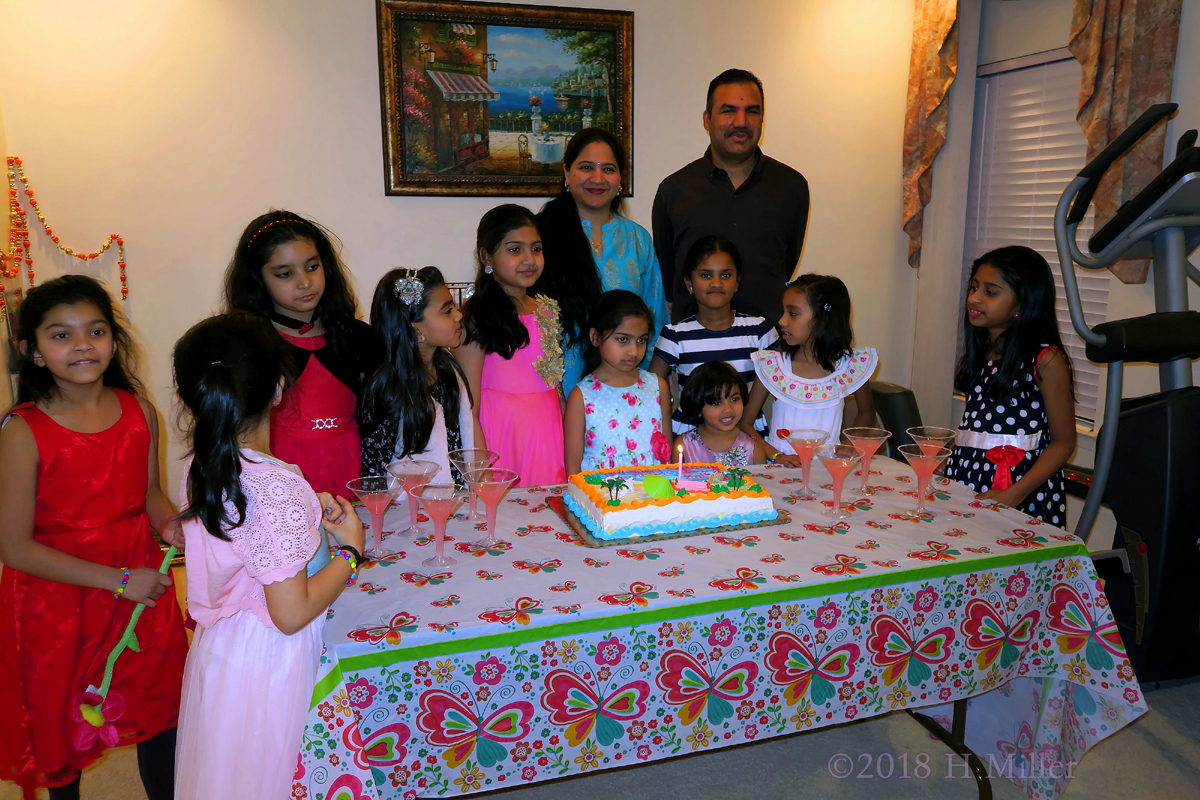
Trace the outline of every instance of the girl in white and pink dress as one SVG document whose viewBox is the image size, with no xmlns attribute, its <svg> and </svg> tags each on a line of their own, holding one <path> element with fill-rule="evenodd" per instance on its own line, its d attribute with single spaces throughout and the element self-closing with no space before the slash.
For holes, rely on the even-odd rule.
<svg viewBox="0 0 1200 800">
<path fill-rule="evenodd" d="M 845 426 L 875 426 L 875 408 L 868 382 L 879 361 L 874 348 L 852 349 L 851 300 L 844 282 L 833 276 L 804 274 L 788 284 L 783 296 L 784 312 L 778 323 L 782 338 L 775 348 L 751 354 L 757 379 L 747 402 L 741 428 L 752 436 L 759 437 L 751 425 L 769 394 L 775 397 L 766 443 L 768 460 L 800 467 L 800 463 L 787 439 L 787 430 L 814 429 L 826 431 L 829 443 L 837 443 Z M 843 426 L 844 405 L 852 395 L 856 403 L 856 413 L 851 425 Z"/>
<path fill-rule="evenodd" d="M 362 524 L 346 499 L 315 494 L 296 468 L 270 455 L 270 412 L 286 387 L 287 347 L 266 320 L 241 311 L 200 322 L 179 341 L 174 351 L 174 371 L 180 397 L 193 419 L 191 434 L 193 454 L 187 463 L 180 497 L 187 556 L 188 606 L 197 626 L 184 673 L 176 764 L 176 800 L 223 798 L 270 800 L 288 797 L 322 646 L 321 631 L 327 608 L 354 579 L 364 540 Z M 309 577 L 305 568 L 324 542 L 322 527 L 341 544 L 337 557 Z"/>
</svg>

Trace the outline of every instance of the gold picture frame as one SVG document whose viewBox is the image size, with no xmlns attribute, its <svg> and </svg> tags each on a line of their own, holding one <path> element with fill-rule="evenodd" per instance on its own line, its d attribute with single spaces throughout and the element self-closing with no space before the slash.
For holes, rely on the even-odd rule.
<svg viewBox="0 0 1200 800">
<path fill-rule="evenodd" d="M 626 160 L 622 192 L 633 195 L 633 12 L 475 2 L 422 2 L 415 0 L 377 0 L 385 187 L 386 195 L 497 196 L 552 196 L 562 188 L 562 152 L 573 133 L 588 126 L 607 127 L 623 144 Z"/>
</svg>

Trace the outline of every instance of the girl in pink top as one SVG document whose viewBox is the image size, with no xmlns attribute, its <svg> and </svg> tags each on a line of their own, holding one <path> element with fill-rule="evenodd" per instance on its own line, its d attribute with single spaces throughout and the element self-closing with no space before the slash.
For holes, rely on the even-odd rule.
<svg viewBox="0 0 1200 800">
<path fill-rule="evenodd" d="M 180 340 L 174 351 L 174 370 L 180 398 L 192 416 L 192 457 L 186 466 L 181 495 L 183 530 L 187 549 L 188 605 L 198 625 L 184 672 L 176 764 L 176 800 L 231 798 L 270 800 L 288 797 L 322 645 L 321 631 L 327 609 L 353 579 L 364 542 L 363 525 L 345 499 L 315 494 L 296 468 L 270 456 L 271 408 L 279 402 L 289 377 L 286 345 L 266 320 L 241 311 L 201 321 Z M 342 545 L 333 561 L 308 578 L 305 567 L 323 541 L 322 526 Z"/>
<path fill-rule="evenodd" d="M 682 435 L 680 440 L 684 450 L 684 460 L 690 463 L 720 463 L 727 467 L 743 467 L 765 463 L 766 458 L 764 444 L 738 428 L 743 416 L 744 403 L 748 396 L 747 383 L 734 368 L 724 361 L 710 361 L 693 370 L 681 394 L 680 409 L 685 419 L 696 427 Z"/>
<path fill-rule="evenodd" d="M 566 479 L 560 387 L 563 371 L 558 303 L 542 296 L 530 297 L 526 291 L 539 279 L 544 267 L 541 238 L 530 210 L 512 203 L 493 209 L 483 216 L 477 231 L 477 256 L 479 267 L 473 295 L 463 306 L 467 341 L 454 352 L 468 378 L 472 395 L 481 399 L 475 408 L 488 449 L 500 455 L 495 467 L 516 470 L 520 487 L 564 483 Z"/>
</svg>

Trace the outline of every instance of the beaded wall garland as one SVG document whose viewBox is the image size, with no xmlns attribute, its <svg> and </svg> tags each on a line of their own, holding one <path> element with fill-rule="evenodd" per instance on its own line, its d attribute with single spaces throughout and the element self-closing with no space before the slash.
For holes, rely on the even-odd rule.
<svg viewBox="0 0 1200 800">
<path fill-rule="evenodd" d="M 122 237 L 115 233 L 110 234 L 102 246 L 95 252 L 81 253 L 63 244 L 46 221 L 34 193 L 24 172 L 21 159 L 13 156 L 7 156 L 7 172 L 9 188 L 9 236 L 7 251 L 0 254 L 0 273 L 5 279 L 18 276 L 23 261 L 30 288 L 35 285 L 35 274 L 31 252 L 27 215 L 19 201 L 18 180 L 21 185 L 28 202 L 46 234 L 59 250 L 71 257 L 84 262 L 97 259 L 113 245 L 117 245 L 122 300 L 127 299 L 126 264 Z M 0 290 L 0 319 L 5 311 L 5 298 Z"/>
</svg>

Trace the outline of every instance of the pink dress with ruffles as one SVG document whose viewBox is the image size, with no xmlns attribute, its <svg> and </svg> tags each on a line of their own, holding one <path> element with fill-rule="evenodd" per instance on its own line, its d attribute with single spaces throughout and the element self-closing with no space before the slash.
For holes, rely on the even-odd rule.
<svg viewBox="0 0 1200 800">
<path fill-rule="evenodd" d="M 557 387 L 547 387 L 534 368 L 534 362 L 543 355 L 536 315 L 520 315 L 520 320 L 529 332 L 529 344 L 514 353 L 510 360 L 493 353 L 485 354 L 481 382 L 480 421 L 488 449 L 500 455 L 495 467 L 515 470 L 519 476 L 516 486 L 532 486 L 564 483 L 566 479 L 563 436 L 563 418 Z"/>
</svg>

